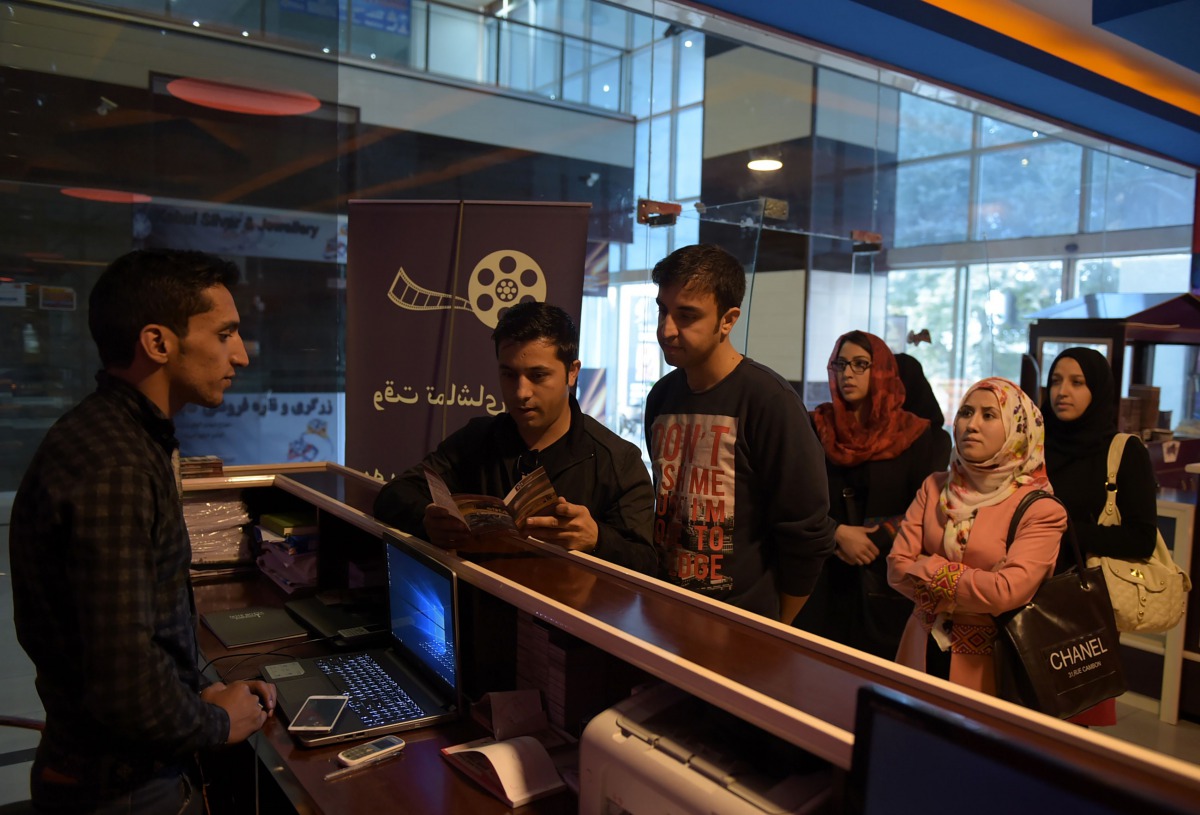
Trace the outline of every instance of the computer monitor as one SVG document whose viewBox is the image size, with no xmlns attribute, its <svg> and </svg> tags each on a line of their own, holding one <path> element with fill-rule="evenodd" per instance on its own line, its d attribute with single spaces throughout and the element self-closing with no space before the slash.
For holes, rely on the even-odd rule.
<svg viewBox="0 0 1200 815">
<path fill-rule="evenodd" d="M 1011 815 L 1022 812 L 1163 815 L 1179 815 L 1183 811 L 1122 786 L 1119 778 L 1105 777 L 1063 760 L 1029 742 L 1007 738 L 981 723 L 890 690 L 868 685 L 859 690 L 852 763 L 846 791 L 847 811 L 859 815 L 924 815 L 948 807 L 975 815 Z"/>
</svg>

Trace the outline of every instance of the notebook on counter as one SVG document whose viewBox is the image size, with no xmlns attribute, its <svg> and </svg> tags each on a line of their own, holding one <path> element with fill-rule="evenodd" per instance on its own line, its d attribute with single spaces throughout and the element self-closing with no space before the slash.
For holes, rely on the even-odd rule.
<svg viewBox="0 0 1200 815">
<path fill-rule="evenodd" d="M 262 607 L 252 607 L 205 613 L 201 615 L 204 623 L 226 648 L 233 648 L 305 637 L 310 633 L 282 608 Z"/>
<path fill-rule="evenodd" d="M 448 567 L 419 551 L 394 533 L 385 533 L 390 631 L 389 645 L 385 648 L 275 663 L 264 667 L 264 676 L 278 687 L 278 709 L 289 722 L 310 695 L 346 695 L 351 698 L 332 731 L 325 733 L 293 733 L 303 745 L 314 746 L 413 729 L 456 717 L 459 699 L 457 644 L 457 587 L 455 575 Z"/>
</svg>

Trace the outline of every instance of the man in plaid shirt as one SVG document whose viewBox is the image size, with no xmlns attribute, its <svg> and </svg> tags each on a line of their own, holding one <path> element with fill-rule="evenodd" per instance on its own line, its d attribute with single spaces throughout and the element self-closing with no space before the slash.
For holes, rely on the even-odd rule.
<svg viewBox="0 0 1200 815">
<path fill-rule="evenodd" d="M 90 294 L 89 326 L 103 364 L 96 391 L 67 413 L 48 432 L 25 475 L 13 505 L 10 538 L 17 639 L 37 666 L 36 686 L 46 711 L 46 724 L 32 768 L 31 795 L 38 809 L 55 812 L 203 813 L 203 800 L 196 782 L 196 751 L 244 740 L 260 728 L 275 706 L 275 687 L 262 681 L 208 684 L 200 673 L 195 632 L 196 615 L 189 578 L 190 544 L 183 518 L 178 477 L 178 447 L 171 418 L 188 403 L 217 407 L 239 368 L 249 364 L 232 295 L 239 271 L 231 263 L 197 252 L 142 250 L 118 258 L 103 273 Z"/>
</svg>

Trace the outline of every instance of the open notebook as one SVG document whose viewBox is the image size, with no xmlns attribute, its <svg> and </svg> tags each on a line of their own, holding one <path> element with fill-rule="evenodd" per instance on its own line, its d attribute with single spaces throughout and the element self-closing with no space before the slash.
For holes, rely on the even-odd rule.
<svg viewBox="0 0 1200 815">
<path fill-rule="evenodd" d="M 459 704 L 457 644 L 457 583 L 452 570 L 416 549 L 400 536 L 387 532 L 384 536 L 387 560 L 390 643 L 386 648 L 277 663 L 264 667 L 264 675 L 278 687 L 278 708 L 290 722 L 309 695 L 346 694 L 351 700 L 330 733 L 294 733 L 301 743 L 310 746 L 369 737 L 420 727 L 455 717 Z"/>
</svg>

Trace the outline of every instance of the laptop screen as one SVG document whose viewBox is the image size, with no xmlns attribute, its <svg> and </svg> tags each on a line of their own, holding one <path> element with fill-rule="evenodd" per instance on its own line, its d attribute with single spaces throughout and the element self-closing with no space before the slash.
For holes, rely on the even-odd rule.
<svg viewBox="0 0 1200 815">
<path fill-rule="evenodd" d="M 385 535 L 388 573 L 390 619 L 393 645 L 408 653 L 423 666 L 429 678 L 436 677 L 445 687 L 447 693 L 452 694 L 457 686 L 455 577 L 447 567 L 413 548 L 402 539 L 389 533 Z"/>
</svg>

